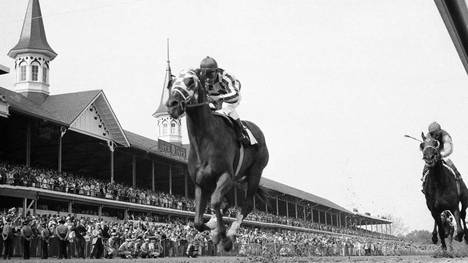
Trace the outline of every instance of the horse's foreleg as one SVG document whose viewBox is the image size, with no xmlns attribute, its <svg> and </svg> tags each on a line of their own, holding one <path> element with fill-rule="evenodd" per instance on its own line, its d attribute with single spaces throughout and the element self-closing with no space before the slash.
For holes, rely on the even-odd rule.
<svg viewBox="0 0 468 263">
<path fill-rule="evenodd" d="M 435 219 L 434 224 L 434 228 L 432 234 L 432 242 L 435 244 L 437 244 L 438 240 L 437 233 L 438 235 L 437 230 L 437 222 Z"/>
<path fill-rule="evenodd" d="M 441 247 L 443 251 L 447 250 L 447 248 L 445 240 L 445 231 L 441 220 L 439 218 L 435 221 L 437 221 L 438 231 L 439 233 L 439 237 L 441 241 Z"/>
<path fill-rule="evenodd" d="M 458 208 L 453 212 L 456 221 L 457 231 L 456 230 L 455 240 L 459 242 L 461 242 L 463 237 L 463 232 L 464 234 L 460 221 L 460 213 L 458 209 Z"/>
<path fill-rule="evenodd" d="M 231 190 L 233 183 L 230 174 L 226 172 L 222 174 L 219 178 L 217 182 L 216 188 L 211 197 L 211 203 L 212 207 L 215 212 L 217 221 L 217 228 L 213 232 L 213 241 L 216 245 L 220 241 L 225 239 L 225 234 L 226 230 L 222 218 L 221 207 L 223 203 L 225 195 Z M 226 248 L 225 246 L 225 250 L 227 250 Z"/>
<path fill-rule="evenodd" d="M 466 208 L 462 203 L 462 210 L 460 212 L 460 217 L 464 233 L 464 237 L 465 243 L 467 243 L 468 245 L 468 232 L 466 224 L 466 219 L 465 221 L 466 215 Z"/>
<path fill-rule="evenodd" d="M 194 226 L 198 231 L 202 232 L 206 230 L 210 230 L 210 228 L 205 225 L 203 221 L 203 216 L 206 208 L 206 204 L 208 199 L 208 194 L 204 193 L 201 187 L 197 185 L 195 185 L 195 211 Z"/>
</svg>

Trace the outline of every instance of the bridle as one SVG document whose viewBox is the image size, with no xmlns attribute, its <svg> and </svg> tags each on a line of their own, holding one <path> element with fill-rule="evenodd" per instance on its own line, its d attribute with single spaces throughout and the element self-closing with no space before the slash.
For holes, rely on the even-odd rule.
<svg viewBox="0 0 468 263">
<path fill-rule="evenodd" d="M 180 80 L 174 82 L 171 88 L 171 92 L 175 92 L 179 94 L 180 94 L 184 101 L 183 101 L 184 103 L 180 105 L 184 108 L 185 107 L 189 108 L 192 107 L 197 107 L 209 104 L 210 103 L 206 101 L 202 102 L 197 102 L 198 100 L 198 92 L 196 92 L 201 86 L 201 84 L 199 78 L 194 74 L 190 74 L 190 76 L 193 80 L 194 84 L 190 85 L 195 87 L 191 88 L 187 86 L 183 80 L 184 79 Z"/>
<path fill-rule="evenodd" d="M 440 142 L 437 140 L 435 140 L 436 144 L 436 146 L 430 145 L 425 145 L 423 149 L 422 150 L 423 154 L 424 154 L 426 150 L 431 149 L 433 149 L 437 151 L 438 152 L 440 146 Z M 426 162 L 426 164 L 428 160 L 426 160 L 423 156 L 423 158 Z"/>
</svg>

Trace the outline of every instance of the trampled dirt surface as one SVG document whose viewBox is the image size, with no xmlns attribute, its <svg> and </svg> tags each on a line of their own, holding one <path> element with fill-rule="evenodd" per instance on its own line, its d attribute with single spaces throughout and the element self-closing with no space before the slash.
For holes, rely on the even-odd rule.
<svg viewBox="0 0 468 263">
<path fill-rule="evenodd" d="M 173 263 L 239 263 L 247 262 L 282 263 L 291 263 L 296 262 L 300 263 L 313 262 L 378 262 L 401 263 L 431 263 L 448 262 L 455 263 L 468 262 L 468 258 L 450 258 L 427 256 L 393 256 L 391 257 L 375 256 L 365 257 L 296 257 L 274 258 L 248 257 L 210 257 L 188 258 L 171 258 L 149 259 L 88 259 L 84 260 L 76 259 L 63 260 L 53 259 L 44 260 L 36 259 L 24 260 L 17 258 L 15 258 L 9 262 L 42 262 L 68 262 L 72 263 L 79 262 L 118 262 L 116 263 L 125 262 L 137 263 L 155 262 L 160 263 L 164 262 Z"/>
</svg>

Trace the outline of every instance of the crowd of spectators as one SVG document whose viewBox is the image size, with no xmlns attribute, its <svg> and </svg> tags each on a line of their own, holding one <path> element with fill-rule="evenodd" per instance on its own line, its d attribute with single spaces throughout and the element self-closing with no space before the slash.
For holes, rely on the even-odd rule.
<svg viewBox="0 0 468 263">
<path fill-rule="evenodd" d="M 142 189 L 121 184 L 108 182 L 94 178 L 79 176 L 64 172 L 60 173 L 54 170 L 33 168 L 20 165 L 14 165 L 0 162 L 0 184 L 5 184 L 38 188 L 68 193 L 156 206 L 190 211 L 194 211 L 194 201 L 185 197 L 172 195 L 168 193 L 152 191 L 148 189 Z M 253 237 L 260 231 L 269 245 L 275 245 L 274 249 L 269 251 L 275 251 L 279 254 L 286 254 L 290 251 L 300 249 L 311 255 L 329 255 L 340 254 L 346 248 L 349 254 L 359 255 L 367 249 L 374 251 L 389 251 L 388 246 L 381 243 L 372 243 L 372 246 L 366 242 L 355 238 L 352 236 L 367 236 L 364 238 L 377 238 L 386 244 L 393 241 L 396 245 L 402 243 L 391 236 L 350 227 L 339 227 L 312 222 L 298 218 L 282 216 L 256 210 L 248 215 L 247 220 L 286 225 L 330 232 L 330 235 L 323 233 L 289 232 L 283 233 L 279 237 L 272 233 L 262 231 L 257 229 Z M 248 244 L 252 242 L 245 243 L 246 236 L 252 236 L 252 229 L 246 228 L 237 245 L 241 255 L 248 247 L 251 251 L 254 247 L 256 252 L 248 252 L 256 254 L 260 253 L 261 247 L 257 241 L 253 243 L 258 245 L 247 246 L 242 249 L 242 244 Z M 147 238 L 139 239 L 126 242 L 116 242 L 115 238 L 108 237 L 107 241 L 111 239 L 113 246 L 106 246 L 112 248 L 118 244 L 128 248 L 142 245 L 145 247 L 153 242 Z M 53 222 L 57 225 L 59 221 L 55 216 L 35 218 L 29 221 L 38 230 L 44 221 Z M 97 230 L 103 223 L 95 221 L 86 220 L 82 224 Z M 112 230 L 116 229 L 125 233 L 125 226 L 110 222 L 104 222 Z M 295 242 L 287 242 L 278 249 L 279 244 L 278 240 L 290 240 L 292 235 L 298 241 L 295 247 L 290 246 Z M 74 221 L 64 218 L 65 222 L 69 227 L 83 221 L 72 217 Z M 228 216 L 235 217 L 238 212 L 238 208 L 232 208 L 228 210 Z M 346 242 L 336 239 L 337 234 L 343 234 L 349 237 Z M 93 255 L 91 247 L 93 238 L 87 241 L 89 256 Z M 206 246 L 200 246 L 200 250 L 206 249 L 209 238 L 202 242 Z M 145 224 L 151 224 L 155 220 L 145 219 Z M 310 241 L 306 244 L 316 244 L 312 246 L 305 246 L 304 240 Z M 134 257 L 136 252 L 131 252 L 126 256 Z M 119 256 L 121 251 L 115 248 L 111 251 L 117 251 Z M 125 236 L 121 241 L 129 238 Z M 148 225 L 144 227 L 148 230 Z M 323 252 L 325 247 L 327 252 Z"/>
<path fill-rule="evenodd" d="M 184 219 L 174 218 L 161 222 L 157 222 L 148 218 L 143 219 L 106 221 L 97 217 L 86 217 L 78 218 L 73 215 L 61 216 L 57 214 L 29 215 L 23 216 L 13 208 L 1 215 L 0 228 L 2 234 L 2 240 L 1 244 L 4 259 L 8 259 L 14 256 L 23 256 L 26 260 L 31 256 L 44 258 L 55 257 L 60 259 L 73 258 L 142 258 L 180 256 L 186 255 L 194 251 L 200 255 L 217 255 L 217 251 L 211 240 L 208 231 L 200 233 L 193 228 L 193 223 Z M 280 231 L 261 229 L 250 227 L 243 227 L 238 234 L 233 250 L 230 255 L 247 256 L 264 256 L 268 255 L 283 256 L 345 256 L 427 254 L 434 247 L 428 246 L 419 246 L 412 243 L 392 240 L 386 240 L 363 237 L 351 237 L 333 234 L 323 234 L 288 230 Z"/>
<path fill-rule="evenodd" d="M 147 189 L 141 189 L 116 183 L 107 182 L 93 178 L 79 176 L 65 172 L 59 173 L 55 170 L 34 168 L 23 166 L 0 163 L 0 184 L 5 184 L 32 187 L 68 193 L 128 202 L 176 209 L 194 211 L 194 204 L 193 200 L 183 197 L 177 197 L 168 193 L 152 191 Z"/>
</svg>

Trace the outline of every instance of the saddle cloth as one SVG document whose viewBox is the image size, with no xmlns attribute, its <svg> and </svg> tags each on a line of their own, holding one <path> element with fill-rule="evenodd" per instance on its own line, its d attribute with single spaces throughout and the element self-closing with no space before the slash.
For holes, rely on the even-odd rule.
<svg viewBox="0 0 468 263">
<path fill-rule="evenodd" d="M 444 161 L 443 163 L 444 167 L 446 167 L 452 174 L 456 181 L 457 191 L 457 195 L 460 196 L 460 183 L 454 170 Z"/>
</svg>

